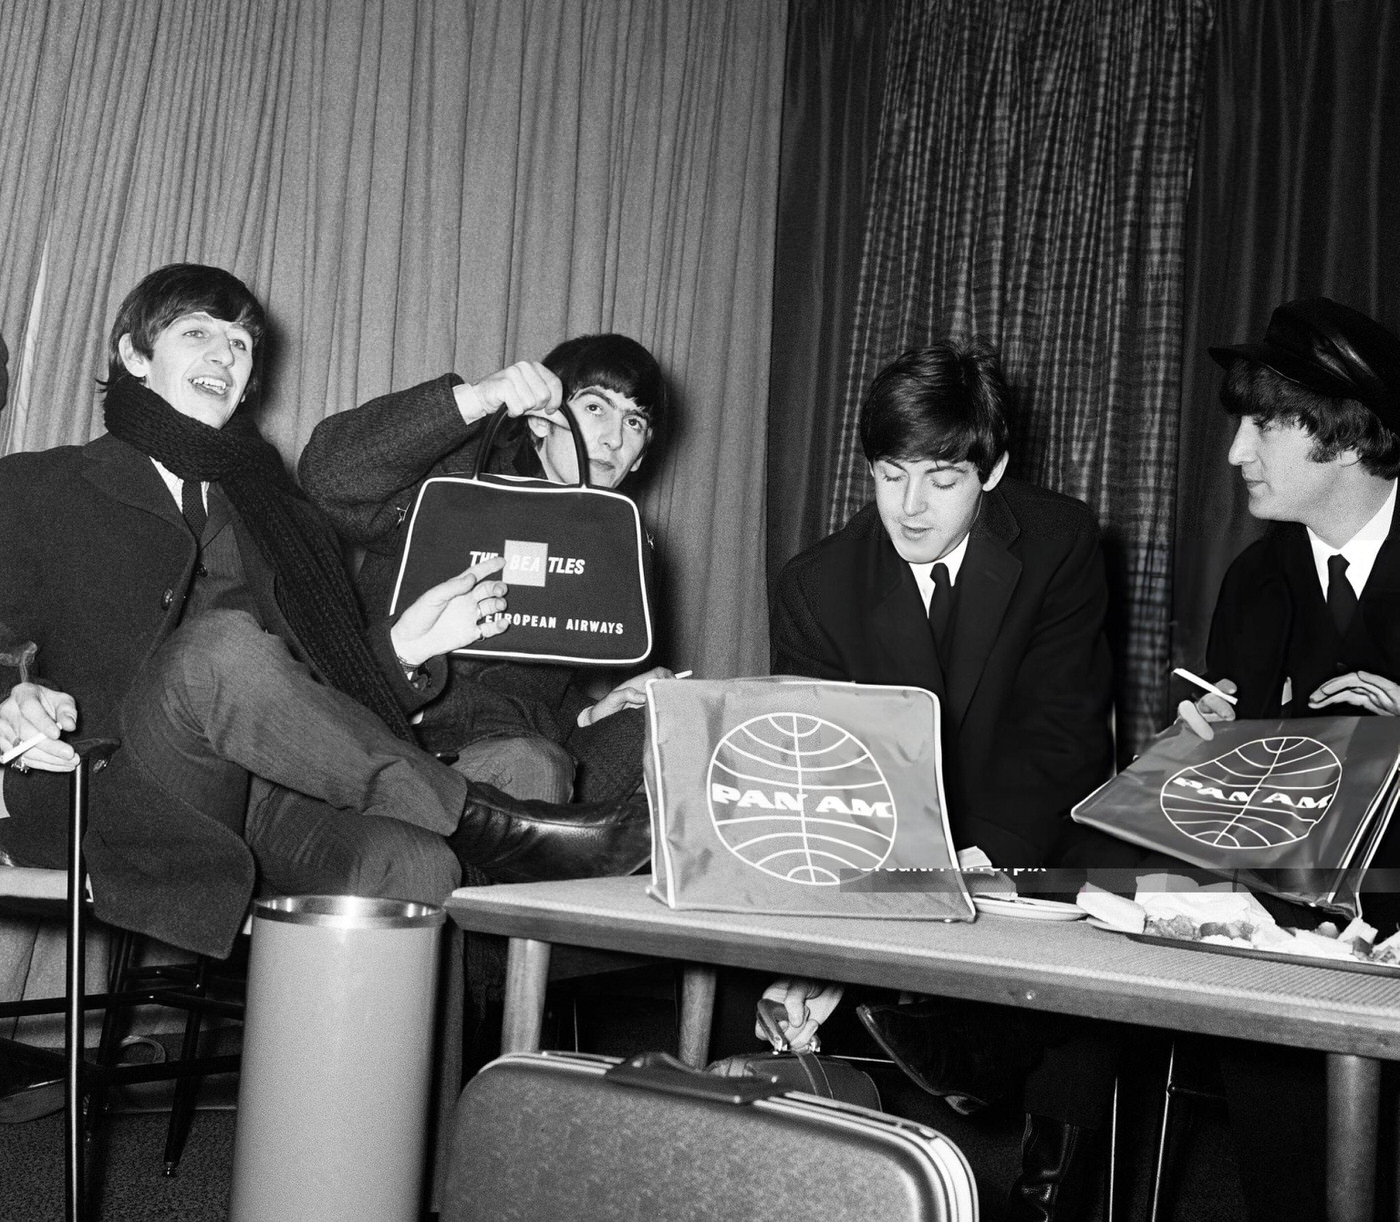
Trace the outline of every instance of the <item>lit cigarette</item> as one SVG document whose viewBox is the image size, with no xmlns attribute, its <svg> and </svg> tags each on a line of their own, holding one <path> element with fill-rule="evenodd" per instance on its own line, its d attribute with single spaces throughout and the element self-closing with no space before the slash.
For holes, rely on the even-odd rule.
<svg viewBox="0 0 1400 1222">
<path fill-rule="evenodd" d="M 678 680 L 690 677 L 694 672 L 690 669 L 675 673 L 673 677 Z"/>
<path fill-rule="evenodd" d="M 1178 675 L 1208 692 L 1216 695 L 1233 706 L 1237 703 L 1237 698 L 1201 677 L 1182 667 L 1175 667 L 1172 673 Z"/>
<path fill-rule="evenodd" d="M 4 765 L 21 756 L 32 748 L 47 740 L 47 735 L 39 733 L 17 744 L 0 756 L 0 766 Z"/>
</svg>

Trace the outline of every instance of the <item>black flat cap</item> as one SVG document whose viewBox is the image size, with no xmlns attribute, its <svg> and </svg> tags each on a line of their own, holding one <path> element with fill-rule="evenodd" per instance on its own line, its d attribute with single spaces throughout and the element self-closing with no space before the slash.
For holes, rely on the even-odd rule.
<svg viewBox="0 0 1400 1222">
<path fill-rule="evenodd" d="M 1400 433 L 1400 338 L 1365 314 L 1323 296 L 1287 302 L 1274 310 L 1262 342 L 1208 348 L 1211 356 L 1223 367 L 1239 358 L 1260 363 L 1286 379 L 1328 397 L 1356 399 L 1366 406 L 1390 429 Z"/>
</svg>

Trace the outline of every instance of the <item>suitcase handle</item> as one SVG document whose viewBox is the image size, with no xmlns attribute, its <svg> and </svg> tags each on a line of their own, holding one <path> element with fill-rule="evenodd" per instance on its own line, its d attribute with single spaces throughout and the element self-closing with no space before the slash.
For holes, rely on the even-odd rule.
<svg viewBox="0 0 1400 1222">
<path fill-rule="evenodd" d="M 565 403 L 558 409 L 570 429 L 575 449 L 579 479 L 578 486 L 586 488 L 590 487 L 588 475 L 588 458 L 580 429 L 569 405 Z M 485 473 L 486 463 L 502 423 L 509 417 L 508 409 L 502 405 L 491 417 L 477 455 L 474 478 L 480 481 Z"/>
<path fill-rule="evenodd" d="M 669 1054 L 657 1052 L 641 1053 L 619 1063 L 606 1072 L 605 1077 L 616 1085 L 650 1090 L 664 1093 L 744 1105 L 785 1093 L 786 1089 L 773 1078 L 763 1077 L 725 1078 L 688 1066 Z"/>
</svg>

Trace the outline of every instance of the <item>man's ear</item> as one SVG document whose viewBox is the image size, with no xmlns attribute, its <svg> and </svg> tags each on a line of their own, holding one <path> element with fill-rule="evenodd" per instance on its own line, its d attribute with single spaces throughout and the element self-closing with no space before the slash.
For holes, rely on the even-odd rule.
<svg viewBox="0 0 1400 1222">
<path fill-rule="evenodd" d="M 987 493 L 994 489 L 1004 476 L 1009 460 L 1009 452 L 1003 454 L 994 467 L 987 478 L 982 484 L 982 490 Z"/>
<path fill-rule="evenodd" d="M 554 426 L 548 421 L 537 415 L 527 414 L 525 419 L 537 445 L 545 439 Z"/>
<path fill-rule="evenodd" d="M 136 350 L 130 333 L 125 333 L 118 339 L 118 352 L 128 372 L 139 380 L 145 378 L 149 371 L 149 361 Z"/>
<path fill-rule="evenodd" d="M 1336 462 L 1339 466 L 1346 467 L 1354 466 L 1361 462 L 1360 457 L 1354 448 L 1349 448 L 1338 453 L 1332 461 Z"/>
</svg>

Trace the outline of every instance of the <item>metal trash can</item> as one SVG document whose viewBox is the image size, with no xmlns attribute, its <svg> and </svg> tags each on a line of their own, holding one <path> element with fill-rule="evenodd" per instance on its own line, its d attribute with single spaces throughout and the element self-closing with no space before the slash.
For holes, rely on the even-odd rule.
<svg viewBox="0 0 1400 1222">
<path fill-rule="evenodd" d="M 406 901 L 345 896 L 300 896 L 256 901 L 253 921 L 229 1222 L 313 1222 L 364 1218 L 379 1222 L 417 1222 L 422 1213 L 439 935 L 446 916 L 443 907 Z"/>
</svg>

